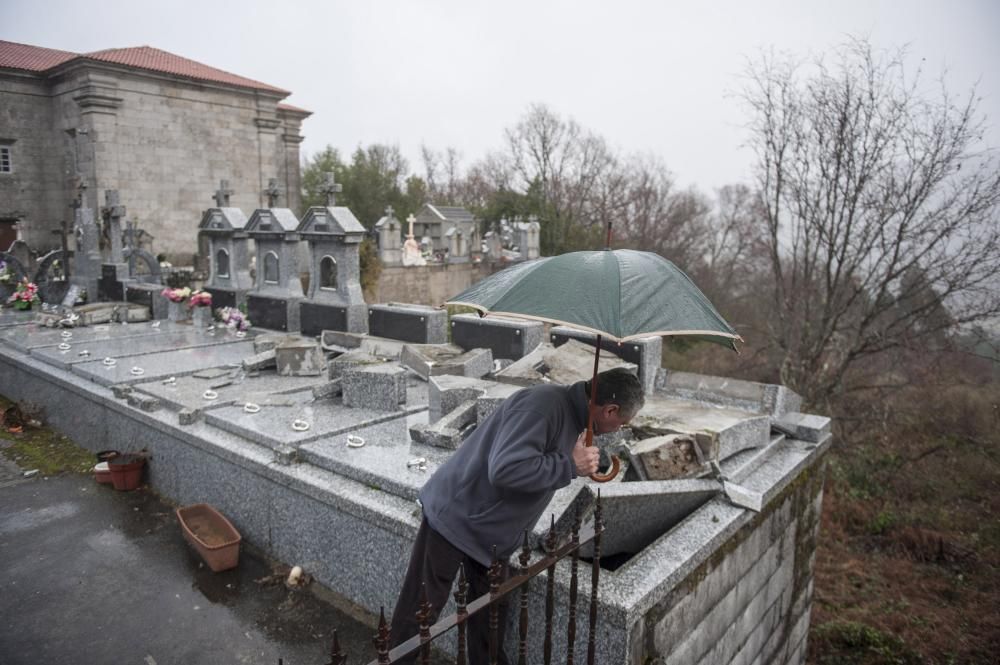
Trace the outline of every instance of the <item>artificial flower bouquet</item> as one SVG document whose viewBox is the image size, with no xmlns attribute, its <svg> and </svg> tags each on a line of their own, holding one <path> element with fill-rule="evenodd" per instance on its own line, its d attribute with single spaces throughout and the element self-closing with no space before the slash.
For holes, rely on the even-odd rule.
<svg viewBox="0 0 1000 665">
<path fill-rule="evenodd" d="M 165 288 L 160 294 L 169 300 L 170 302 L 181 303 L 188 299 L 192 295 L 192 291 L 189 287 L 182 288 Z"/>
<path fill-rule="evenodd" d="M 212 303 L 212 298 L 211 293 L 201 290 L 191 293 L 189 288 L 190 298 L 188 305 L 190 307 L 211 307 Z"/>
<path fill-rule="evenodd" d="M 225 307 L 216 310 L 216 314 L 219 321 L 223 323 L 228 328 L 240 332 L 244 332 L 253 325 L 243 312 L 236 308 L 230 307 Z"/>
<path fill-rule="evenodd" d="M 40 299 L 37 293 L 38 289 L 37 285 L 24 278 L 18 284 L 14 293 L 9 297 L 7 301 L 14 309 L 23 310 L 31 309 L 32 306 L 40 304 Z"/>
</svg>

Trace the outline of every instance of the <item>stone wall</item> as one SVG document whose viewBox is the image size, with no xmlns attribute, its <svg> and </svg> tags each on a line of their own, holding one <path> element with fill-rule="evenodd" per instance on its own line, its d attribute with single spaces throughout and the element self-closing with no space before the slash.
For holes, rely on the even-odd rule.
<svg viewBox="0 0 1000 665">
<path fill-rule="evenodd" d="M 300 205 L 299 143 L 301 122 L 309 113 L 277 108 L 282 93 L 242 89 L 86 62 L 48 78 L 5 75 L 0 80 L 0 139 L 15 139 L 15 156 L 29 171 L 17 174 L 13 207 L 24 222 L 25 240 L 40 250 L 58 243 L 52 232 L 68 214 L 66 207 L 74 197 L 71 180 L 76 170 L 85 178 L 89 205 L 96 210 L 104 203 L 104 189 L 118 189 L 130 218 L 155 237 L 154 249 L 188 261 L 196 249 L 196 227 L 203 211 L 213 205 L 212 195 L 220 179 L 228 179 L 234 192 L 230 204 L 250 211 L 264 204 L 263 191 L 269 178 L 277 178 L 286 196 L 280 203 L 296 210 Z M 0 209 L 7 210 L 7 195 L 0 199 Z"/>
<path fill-rule="evenodd" d="M 433 265 L 404 267 L 399 266 L 383 267 L 374 295 L 373 303 L 400 302 L 437 306 L 489 275 L 502 269 L 503 265 L 486 263 L 476 264 L 437 264 Z"/>
<path fill-rule="evenodd" d="M 661 665 L 732 663 L 796 664 L 804 662 L 813 588 L 813 570 L 822 499 L 824 467 L 821 463 L 805 471 L 761 513 L 739 531 L 643 617 L 634 631 L 630 662 L 635 665 L 647 664 L 652 657 Z"/>
</svg>

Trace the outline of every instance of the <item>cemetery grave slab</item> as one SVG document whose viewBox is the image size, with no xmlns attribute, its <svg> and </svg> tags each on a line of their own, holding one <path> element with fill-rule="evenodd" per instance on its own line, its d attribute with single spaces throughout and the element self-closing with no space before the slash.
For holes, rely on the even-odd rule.
<svg viewBox="0 0 1000 665">
<path fill-rule="evenodd" d="M 75 364 L 109 357 L 121 359 L 159 351 L 225 344 L 235 340 L 226 334 L 210 335 L 203 330 L 188 329 L 136 336 L 122 337 L 113 340 L 91 341 L 79 339 L 75 336 L 65 339 L 61 345 L 32 349 L 31 355 L 63 369 Z"/>
<path fill-rule="evenodd" d="M 105 365 L 103 359 L 72 365 L 72 372 L 102 385 L 129 384 L 189 374 L 208 367 L 238 365 L 244 357 L 252 354 L 253 346 L 252 341 L 241 341 L 225 344 L 150 353 L 111 365 Z M 142 370 L 141 374 L 132 373 L 134 367 Z"/>
<path fill-rule="evenodd" d="M 31 323 L 21 328 L 0 331 L 0 342 L 23 353 L 33 350 L 58 345 L 65 342 L 75 345 L 86 342 L 95 342 L 133 338 L 144 336 L 155 336 L 190 328 L 172 322 L 162 321 L 125 324 L 102 324 L 91 326 L 68 328 L 50 328 Z M 63 336 L 66 331 L 70 336 Z"/>
</svg>

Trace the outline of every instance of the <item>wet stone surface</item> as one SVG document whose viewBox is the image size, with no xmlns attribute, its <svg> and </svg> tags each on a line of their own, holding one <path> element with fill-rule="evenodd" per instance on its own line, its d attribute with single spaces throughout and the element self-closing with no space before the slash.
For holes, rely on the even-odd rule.
<svg viewBox="0 0 1000 665">
<path fill-rule="evenodd" d="M 373 657 L 370 641 L 373 629 L 342 613 L 307 589 L 288 589 L 274 573 L 286 570 L 243 548 L 238 569 L 213 574 L 183 540 L 173 508 L 146 490 L 124 493 L 96 483 L 88 476 L 63 476 L 0 487 L 0 649 L 5 665 L 99 663 L 183 663 L 194 665 L 225 663 L 320 663 L 327 662 L 334 627 L 350 662 L 366 662 Z"/>
</svg>

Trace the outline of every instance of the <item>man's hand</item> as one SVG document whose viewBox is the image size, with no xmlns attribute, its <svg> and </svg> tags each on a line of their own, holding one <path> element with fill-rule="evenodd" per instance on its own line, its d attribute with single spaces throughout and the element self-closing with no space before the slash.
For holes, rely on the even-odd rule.
<svg viewBox="0 0 1000 665">
<path fill-rule="evenodd" d="M 586 430 L 578 436 L 572 455 L 576 470 L 578 476 L 588 476 L 597 472 L 599 459 L 600 455 L 599 450 L 596 446 L 585 446 L 586 436 Z"/>
</svg>

